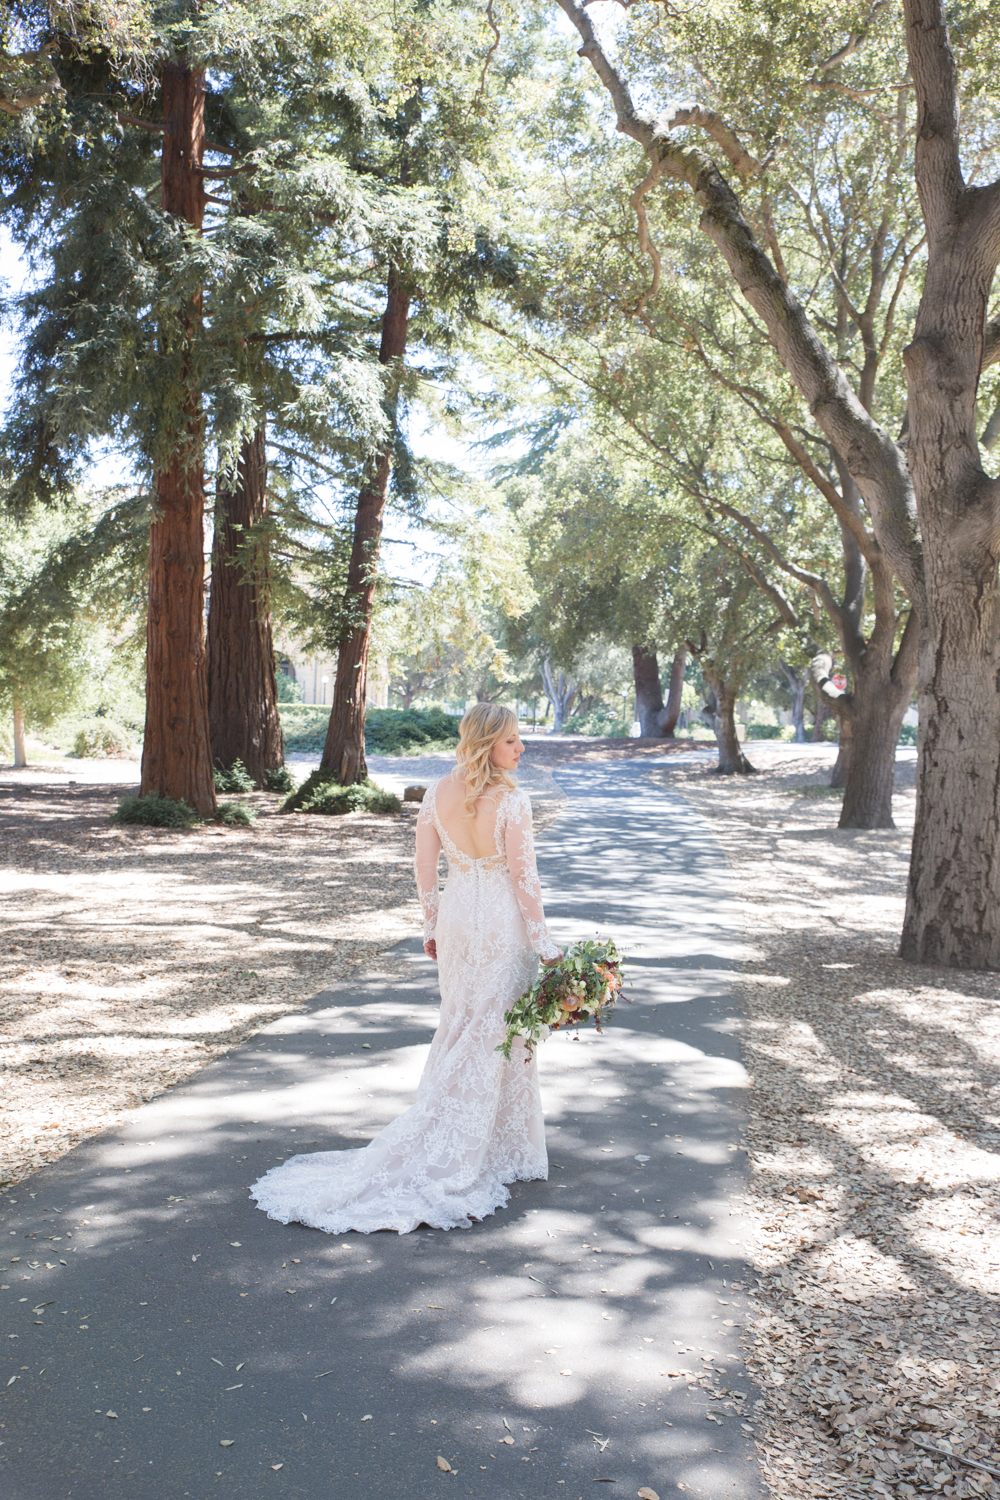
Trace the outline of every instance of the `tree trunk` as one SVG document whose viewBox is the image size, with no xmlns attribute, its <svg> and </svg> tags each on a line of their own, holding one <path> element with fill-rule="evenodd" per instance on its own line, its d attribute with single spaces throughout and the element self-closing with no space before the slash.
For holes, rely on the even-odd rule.
<svg viewBox="0 0 1000 1500">
<path fill-rule="evenodd" d="M 557 678 L 553 673 L 550 660 L 546 659 L 542 664 L 541 673 L 544 692 L 553 709 L 553 724 L 551 732 L 558 733 L 561 729 L 565 718 L 569 716 L 570 708 L 578 686 L 577 682 L 561 671 Z"/>
<path fill-rule="evenodd" d="M 244 440 L 236 475 L 229 484 L 221 476 L 217 484 L 216 519 L 207 639 L 209 724 L 213 761 L 228 770 L 238 758 L 259 787 L 265 786 L 265 773 L 283 765 L 283 750 L 269 604 L 270 583 L 269 544 L 266 534 L 247 543 L 247 534 L 267 516 L 265 431 L 263 423 L 252 437 Z"/>
<path fill-rule="evenodd" d="M 19 698 L 15 698 L 13 702 L 13 718 L 14 768 L 23 768 L 27 765 L 23 706 Z"/>
<path fill-rule="evenodd" d="M 794 729 L 794 743 L 806 743 L 804 719 L 805 711 L 805 697 L 810 678 L 808 673 L 800 673 L 782 659 L 780 665 L 788 683 L 792 698 L 791 712 Z"/>
<path fill-rule="evenodd" d="M 756 770 L 743 753 L 736 730 L 735 709 L 739 688 L 721 684 L 712 686 L 712 694 L 705 711 L 717 740 L 719 760 L 715 772 L 721 775 L 736 775 L 755 774 Z"/>
<path fill-rule="evenodd" d="M 665 713 L 661 733 L 663 738 L 673 738 L 681 710 L 682 697 L 687 657 L 686 648 L 682 647 L 676 652 L 672 662 Z"/>
<path fill-rule="evenodd" d="M 339 649 L 331 715 L 320 768 L 346 786 L 367 780 L 364 737 L 368 661 L 377 567 L 395 436 L 399 375 L 396 370 L 389 377 L 386 406 L 390 429 L 381 447 L 370 462 L 357 504 L 347 586 L 343 600 L 344 620 Z M 384 366 L 403 359 L 406 348 L 410 301 L 410 294 L 395 271 L 390 269 L 378 361 Z"/>
<path fill-rule="evenodd" d="M 632 649 L 635 695 L 635 716 L 639 723 L 641 735 L 648 738 L 660 737 L 664 716 L 664 705 L 659 675 L 659 669 L 656 651 L 639 644 L 633 644 Z"/>
<path fill-rule="evenodd" d="M 155 476 L 157 515 L 150 534 L 146 680 L 146 715 L 140 791 L 182 800 L 203 815 L 214 815 L 215 801 L 209 735 L 204 630 L 204 480 L 200 448 L 202 423 L 199 391 L 189 388 L 179 403 L 180 415 L 171 457 Z M 204 74 L 179 63 L 167 63 L 162 70 L 164 125 L 161 171 L 162 207 L 200 232 L 204 206 L 204 181 L 200 174 L 204 143 Z M 190 342 L 201 314 L 200 294 L 172 327 L 161 330 L 166 343 Z M 182 380 L 191 369 L 185 354 Z"/>
</svg>

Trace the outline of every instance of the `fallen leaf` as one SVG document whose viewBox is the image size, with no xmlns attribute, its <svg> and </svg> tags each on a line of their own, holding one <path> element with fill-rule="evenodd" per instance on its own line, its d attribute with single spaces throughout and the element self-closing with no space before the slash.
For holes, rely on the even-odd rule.
<svg viewBox="0 0 1000 1500">
<path fill-rule="evenodd" d="M 273 1464 L 271 1467 L 273 1471 L 279 1471 L 284 1465 L 280 1463 L 278 1464 Z"/>
<path fill-rule="evenodd" d="M 659 1500 L 659 1496 L 652 1488 L 644 1486 L 637 1493 L 639 1500 Z"/>
<path fill-rule="evenodd" d="M 234 1445 L 235 1440 L 220 1440 L 220 1446 L 227 1447 Z"/>
<path fill-rule="evenodd" d="M 237 1248 L 241 1248 L 241 1242 L 229 1242 L 231 1247 Z"/>
<path fill-rule="evenodd" d="M 212 1361 L 221 1366 L 219 1367 L 224 1367 L 223 1362 L 215 1357 L 211 1357 Z"/>
<path fill-rule="evenodd" d="M 246 1362 L 245 1361 L 238 1364 L 235 1368 L 236 1374 L 245 1366 Z"/>
<path fill-rule="evenodd" d="M 361 1419 L 362 1422 L 368 1421 L 373 1419 L 372 1414 L 365 1414 Z"/>
<path fill-rule="evenodd" d="M 442 1472 L 452 1472 L 450 1463 L 446 1459 L 439 1455 L 436 1460 L 437 1466 Z"/>
<path fill-rule="evenodd" d="M 515 1441 L 513 1437 L 508 1435 L 500 1438 L 499 1441 L 504 1444 L 513 1445 L 514 1441 Z"/>
<path fill-rule="evenodd" d="M 650 1161 L 651 1159 L 650 1155 L 636 1154 L 633 1159 L 640 1163 L 644 1163 Z"/>
<path fill-rule="evenodd" d="M 566 1369 L 559 1372 L 561 1376 L 571 1376 L 573 1372 L 570 1369 Z"/>
<path fill-rule="evenodd" d="M 117 1419 L 118 1414 L 112 1410 L 108 1410 L 105 1414 L 107 1418 L 113 1418 Z"/>
</svg>

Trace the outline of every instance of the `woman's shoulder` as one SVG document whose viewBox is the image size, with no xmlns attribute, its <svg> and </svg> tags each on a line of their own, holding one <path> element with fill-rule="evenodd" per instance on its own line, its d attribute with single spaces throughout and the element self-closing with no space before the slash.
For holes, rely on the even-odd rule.
<svg viewBox="0 0 1000 1500">
<path fill-rule="evenodd" d="M 517 784 L 502 791 L 498 799 L 498 812 L 503 816 L 508 818 L 521 816 L 525 811 L 530 813 L 531 807 L 530 798 L 525 790 Z"/>
</svg>

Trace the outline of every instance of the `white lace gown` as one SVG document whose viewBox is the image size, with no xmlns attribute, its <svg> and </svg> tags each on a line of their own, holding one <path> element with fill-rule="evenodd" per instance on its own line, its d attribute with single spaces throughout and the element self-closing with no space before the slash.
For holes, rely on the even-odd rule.
<svg viewBox="0 0 1000 1500">
<path fill-rule="evenodd" d="M 548 1166 L 536 1066 L 519 1041 L 509 1063 L 494 1049 L 504 1036 L 503 1013 L 537 976 L 539 958 L 557 957 L 560 951 L 547 934 L 534 853 L 530 800 L 520 789 L 505 792 L 497 803 L 494 855 L 475 859 L 458 850 L 438 819 L 435 784 L 425 795 L 417 822 L 416 877 L 424 914 L 424 940 L 437 939 L 441 1014 L 413 1105 L 363 1148 L 298 1155 L 269 1171 L 250 1191 L 267 1216 L 284 1223 L 296 1221 L 327 1232 L 393 1230 L 404 1234 L 423 1224 L 443 1229 L 469 1226 L 508 1202 L 510 1182 L 548 1177 Z M 445 888 L 439 892 L 438 863 L 443 849 L 449 866 Z"/>
</svg>

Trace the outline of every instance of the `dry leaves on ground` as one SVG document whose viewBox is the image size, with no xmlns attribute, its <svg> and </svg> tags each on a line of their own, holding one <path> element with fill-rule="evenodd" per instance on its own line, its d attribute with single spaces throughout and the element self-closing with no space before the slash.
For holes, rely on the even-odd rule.
<svg viewBox="0 0 1000 1500">
<path fill-rule="evenodd" d="M 245 798 L 261 813 L 255 829 L 207 827 L 188 832 L 111 826 L 107 820 L 118 793 L 106 788 L 7 784 L 0 789 L 0 900 L 5 938 L 0 964 L 0 1183 L 9 1187 L 84 1138 L 110 1126 L 120 1111 L 179 1080 L 420 927 L 412 874 L 413 806 L 397 817 L 356 814 L 335 818 L 278 815 L 279 799 L 262 793 Z"/>
<path fill-rule="evenodd" d="M 776 1495 L 976 1496 L 1000 1494 L 1000 1324 L 1000 1010 L 997 977 L 904 964 L 895 957 L 913 817 L 912 765 L 899 767 L 894 831 L 837 831 L 837 800 L 822 790 L 830 772 L 803 758 L 747 779 L 722 780 L 699 771 L 656 771 L 708 817 L 734 869 L 755 954 L 742 973 L 747 1058 L 753 1077 L 749 1139 L 758 1287 L 748 1362 L 763 1391 L 756 1414 L 764 1474 Z"/>
</svg>

